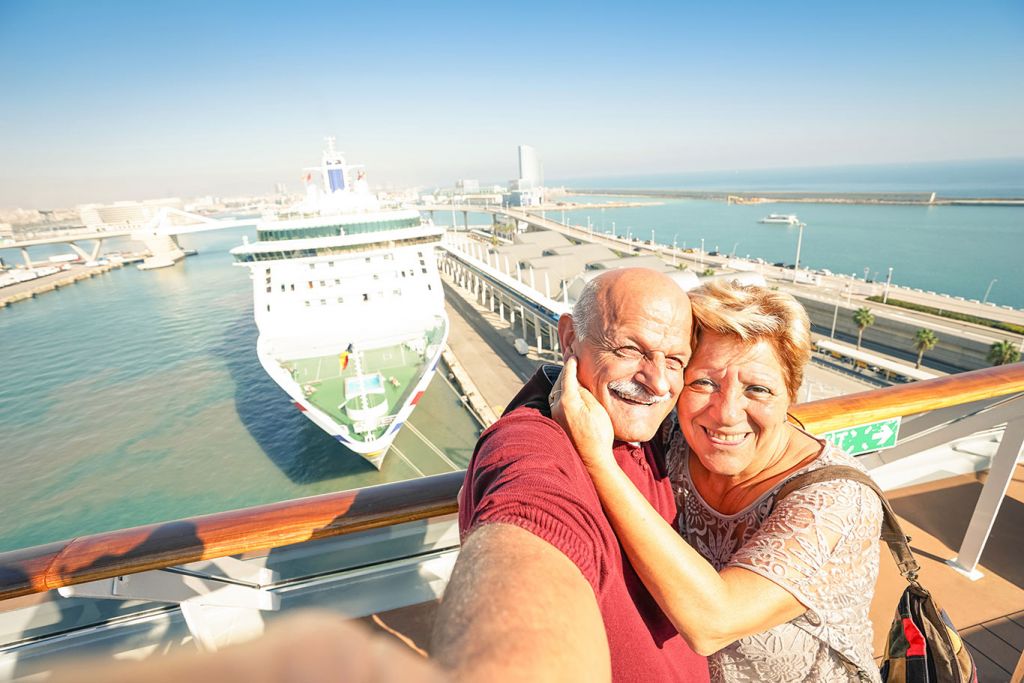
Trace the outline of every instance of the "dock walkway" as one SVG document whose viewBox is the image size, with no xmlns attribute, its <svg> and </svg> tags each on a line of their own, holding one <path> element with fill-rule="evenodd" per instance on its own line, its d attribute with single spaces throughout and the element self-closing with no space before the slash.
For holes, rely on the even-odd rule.
<svg viewBox="0 0 1024 683">
<path fill-rule="evenodd" d="M 69 270 L 48 275 L 24 282 L 12 284 L 0 289 L 0 308 L 4 308 L 13 303 L 32 298 L 46 292 L 53 291 L 81 280 L 91 278 L 98 274 L 104 273 L 114 268 L 123 267 L 119 262 L 92 266 L 75 265 Z"/>
<path fill-rule="evenodd" d="M 508 321 L 469 298 L 465 290 L 451 285 L 446 276 L 442 276 L 450 325 L 448 344 L 450 352 L 471 378 L 475 389 L 496 419 L 540 364 L 546 360 L 550 362 L 553 358 L 541 359 L 532 348 L 530 355 L 522 356 L 512 347 L 515 336 Z"/>
</svg>

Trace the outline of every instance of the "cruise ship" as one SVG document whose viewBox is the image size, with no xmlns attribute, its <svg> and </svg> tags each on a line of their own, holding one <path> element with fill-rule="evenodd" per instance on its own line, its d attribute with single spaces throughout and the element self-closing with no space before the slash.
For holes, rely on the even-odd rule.
<svg viewBox="0 0 1024 683">
<path fill-rule="evenodd" d="M 319 168 L 306 170 L 306 199 L 288 209 L 264 216 L 257 226 L 257 240 L 231 249 L 237 265 L 250 267 L 254 296 L 254 316 L 259 332 L 257 352 L 261 364 L 305 416 L 347 448 L 379 468 L 393 440 L 423 394 L 434 373 L 447 338 L 448 324 L 434 251 L 444 232 L 415 210 L 383 206 L 369 190 L 361 165 L 348 165 L 330 137 Z"/>
<path fill-rule="evenodd" d="M 785 215 L 783 214 L 768 214 L 770 215 L 757 221 L 762 224 L 780 224 L 795 225 L 799 224 L 799 220 L 797 216 L 792 214 Z"/>
</svg>

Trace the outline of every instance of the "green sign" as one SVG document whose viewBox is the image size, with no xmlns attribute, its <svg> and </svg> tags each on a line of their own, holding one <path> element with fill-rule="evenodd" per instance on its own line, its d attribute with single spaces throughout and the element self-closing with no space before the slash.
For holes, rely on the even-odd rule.
<svg viewBox="0 0 1024 683">
<path fill-rule="evenodd" d="M 867 424 L 830 432 L 823 435 L 826 440 L 835 445 L 848 454 L 853 455 L 890 448 L 896 445 L 901 417 L 896 417 Z"/>
</svg>

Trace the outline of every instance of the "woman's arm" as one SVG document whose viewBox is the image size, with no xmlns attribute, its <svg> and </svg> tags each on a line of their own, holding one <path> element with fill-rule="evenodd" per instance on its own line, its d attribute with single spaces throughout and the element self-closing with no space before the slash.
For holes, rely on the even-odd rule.
<svg viewBox="0 0 1024 683">
<path fill-rule="evenodd" d="M 795 618 L 807 610 L 788 590 L 754 572 L 740 568 L 727 567 L 719 573 L 684 540 L 654 509 L 617 465 L 612 452 L 613 430 L 606 412 L 593 396 L 576 381 L 576 360 L 570 357 L 560 379 L 561 395 L 556 397 L 553 414 L 571 436 L 592 478 L 606 512 L 635 570 L 676 628 L 697 653 L 710 654 L 742 637 L 762 631 Z"/>
</svg>

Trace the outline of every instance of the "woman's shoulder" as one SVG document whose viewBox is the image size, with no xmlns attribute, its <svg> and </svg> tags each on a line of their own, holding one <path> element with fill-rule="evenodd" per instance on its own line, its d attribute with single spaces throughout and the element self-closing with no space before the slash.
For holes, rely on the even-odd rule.
<svg viewBox="0 0 1024 683">
<path fill-rule="evenodd" d="M 838 478 L 815 483 L 792 492 L 783 499 L 776 499 L 774 508 L 796 507 L 821 509 L 826 507 L 832 515 L 838 514 L 848 518 L 853 517 L 864 519 L 871 527 L 876 519 L 880 523 L 882 512 L 882 506 L 875 491 L 862 483 L 846 478 Z M 821 455 L 792 476 L 779 483 L 775 490 L 776 495 L 789 480 L 805 473 L 836 465 L 851 467 L 870 475 L 866 468 L 855 458 L 849 455 L 833 444 L 825 442 Z"/>
</svg>

